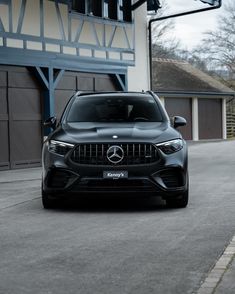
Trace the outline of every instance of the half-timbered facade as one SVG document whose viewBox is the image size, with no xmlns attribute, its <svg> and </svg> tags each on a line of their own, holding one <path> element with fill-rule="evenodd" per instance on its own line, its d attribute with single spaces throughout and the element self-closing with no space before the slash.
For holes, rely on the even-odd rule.
<svg viewBox="0 0 235 294">
<path fill-rule="evenodd" d="M 149 88 L 146 10 L 146 3 L 134 10 L 133 5 L 138 1 L 125 0 L 14 0 L 0 0 L 0 131 L 1 135 L 0 156 L 0 169 L 4 169 L 40 165 L 40 149 L 43 136 L 42 121 L 50 116 L 56 115 L 60 117 L 62 110 L 73 92 L 79 90 L 101 91 L 106 90 L 140 90 Z"/>
</svg>

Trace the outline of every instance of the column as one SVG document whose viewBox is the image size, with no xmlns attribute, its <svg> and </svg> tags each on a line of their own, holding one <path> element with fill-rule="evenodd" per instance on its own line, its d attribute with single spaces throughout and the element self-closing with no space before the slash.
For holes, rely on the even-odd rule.
<svg viewBox="0 0 235 294">
<path fill-rule="evenodd" d="M 160 100 L 163 106 L 164 108 L 165 106 L 165 98 L 164 97 L 160 97 Z"/>
<path fill-rule="evenodd" d="M 192 97 L 192 136 L 194 141 L 198 141 L 199 139 L 199 124 L 198 107 L 198 98 L 194 97 L 193 99 Z"/>
<path fill-rule="evenodd" d="M 226 116 L 226 98 L 223 98 L 222 101 L 222 137 L 223 139 L 227 139 L 227 131 Z"/>
</svg>

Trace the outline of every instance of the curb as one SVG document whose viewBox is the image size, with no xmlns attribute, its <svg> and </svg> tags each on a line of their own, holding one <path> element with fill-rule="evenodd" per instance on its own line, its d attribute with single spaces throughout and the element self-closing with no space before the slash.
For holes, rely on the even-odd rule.
<svg viewBox="0 0 235 294">
<path fill-rule="evenodd" d="M 235 236 L 234 236 L 227 247 L 222 255 L 217 262 L 201 285 L 197 292 L 194 292 L 194 294 L 211 294 L 215 293 L 216 289 L 220 283 L 224 275 L 228 269 L 230 264 L 232 263 L 235 258 Z"/>
</svg>

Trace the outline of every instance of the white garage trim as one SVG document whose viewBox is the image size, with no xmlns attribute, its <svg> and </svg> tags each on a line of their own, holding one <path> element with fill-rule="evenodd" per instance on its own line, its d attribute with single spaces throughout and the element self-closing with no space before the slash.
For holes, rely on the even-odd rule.
<svg viewBox="0 0 235 294">
<path fill-rule="evenodd" d="M 164 97 L 160 97 L 160 100 L 163 106 L 164 108 L 165 106 L 165 98 Z"/>
<path fill-rule="evenodd" d="M 223 98 L 222 101 L 222 133 L 223 139 L 227 139 L 227 132 L 226 117 L 226 98 Z"/>
<path fill-rule="evenodd" d="M 199 127 L 198 110 L 198 98 L 194 97 L 193 99 L 192 97 L 192 137 L 194 141 L 198 141 L 199 139 Z"/>
</svg>

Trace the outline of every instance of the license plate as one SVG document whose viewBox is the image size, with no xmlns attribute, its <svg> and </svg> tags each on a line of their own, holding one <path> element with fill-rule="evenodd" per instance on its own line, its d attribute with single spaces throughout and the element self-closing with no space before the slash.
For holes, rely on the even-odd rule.
<svg viewBox="0 0 235 294">
<path fill-rule="evenodd" d="M 123 179 L 128 178 L 128 172 L 126 171 L 104 171 L 103 174 L 103 178 L 110 179 Z"/>
</svg>

